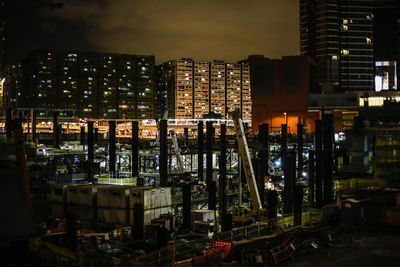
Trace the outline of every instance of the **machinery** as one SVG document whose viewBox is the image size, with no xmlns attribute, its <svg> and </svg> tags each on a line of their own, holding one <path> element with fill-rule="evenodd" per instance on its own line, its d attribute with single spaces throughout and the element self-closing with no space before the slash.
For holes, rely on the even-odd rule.
<svg viewBox="0 0 400 267">
<path fill-rule="evenodd" d="M 181 157 L 180 150 L 178 143 L 177 137 L 174 129 L 171 129 L 170 132 L 174 149 L 174 151 L 177 161 L 178 172 L 181 174 L 184 173 L 184 169 L 183 162 Z"/>
<path fill-rule="evenodd" d="M 262 207 L 256 181 L 255 175 L 251 161 L 249 150 L 246 138 L 242 120 L 238 110 L 231 113 L 233 119 L 235 132 L 238 145 L 238 153 L 242 161 L 246 179 L 248 186 L 252 203 L 251 215 L 258 217 L 262 212 Z M 246 222 L 251 219 L 244 215 L 245 209 L 239 205 L 239 212 L 238 216 L 233 216 L 233 221 L 240 222 Z M 241 197 L 239 195 L 239 200 Z M 239 192 L 241 194 L 240 189 Z"/>
</svg>

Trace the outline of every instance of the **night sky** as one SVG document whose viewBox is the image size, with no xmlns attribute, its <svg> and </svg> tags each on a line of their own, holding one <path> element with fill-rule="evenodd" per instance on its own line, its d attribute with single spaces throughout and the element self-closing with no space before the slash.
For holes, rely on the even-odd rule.
<svg viewBox="0 0 400 267">
<path fill-rule="evenodd" d="M 10 63 L 25 56 L 30 49 L 41 48 L 77 50 L 134 54 L 155 55 L 158 64 L 171 59 L 187 57 L 203 60 L 219 59 L 229 61 L 244 59 L 250 54 L 263 54 L 267 57 L 276 58 L 287 55 L 295 55 L 299 53 L 299 20 L 297 0 L 144 0 L 140 1 L 134 0 L 63 0 L 64 8 L 52 10 L 47 8 L 25 7 L 14 7 L 8 12 L 9 20 L 9 59 Z"/>
</svg>

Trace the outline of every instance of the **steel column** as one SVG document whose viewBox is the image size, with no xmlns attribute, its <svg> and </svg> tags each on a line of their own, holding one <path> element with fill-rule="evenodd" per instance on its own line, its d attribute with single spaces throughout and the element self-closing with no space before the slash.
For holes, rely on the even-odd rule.
<svg viewBox="0 0 400 267">
<path fill-rule="evenodd" d="M 226 201 L 226 191 L 225 193 L 226 185 L 226 124 L 221 124 L 220 127 L 220 147 L 219 168 L 219 195 L 218 193 L 219 205 L 220 215 L 222 219 L 223 220 L 224 220 L 224 216 L 227 212 Z M 221 225 L 225 225 L 224 222 L 221 221 Z"/>
<path fill-rule="evenodd" d="M 316 149 L 315 153 L 316 165 L 315 186 L 315 195 L 316 207 L 318 208 L 322 207 L 322 156 L 323 158 L 322 149 L 322 121 L 320 120 L 316 120 L 315 123 L 316 123 L 315 142 L 315 149 Z"/>
<path fill-rule="evenodd" d="M 323 114 L 323 145 L 324 149 L 323 158 L 323 184 L 324 188 L 323 193 L 324 204 L 327 204 L 333 201 L 332 195 L 333 181 L 332 173 L 333 171 L 333 144 L 334 140 L 333 125 L 333 114 Z"/>
<path fill-rule="evenodd" d="M 116 122 L 114 121 L 110 121 L 108 122 L 109 124 L 109 172 L 112 172 L 113 176 L 116 170 L 115 168 L 116 166 Z"/>
<path fill-rule="evenodd" d="M 203 144 L 204 140 L 203 131 L 204 124 L 203 126 L 203 121 L 200 121 L 198 124 L 198 139 L 197 137 L 198 145 L 198 179 L 199 181 L 203 181 L 204 179 L 204 170 L 203 166 L 204 162 L 204 149 Z"/>
<path fill-rule="evenodd" d="M 168 178 L 168 154 L 167 133 L 167 127 L 168 129 L 167 120 L 161 120 L 160 123 L 160 149 L 159 166 L 160 182 L 160 186 L 167 186 Z"/>
<path fill-rule="evenodd" d="M 183 184 L 182 192 L 183 196 L 183 216 L 182 221 L 183 229 L 188 230 L 190 230 L 191 226 L 191 185 L 190 183 L 187 183 Z"/>
<path fill-rule="evenodd" d="M 84 149 L 85 143 L 85 128 L 86 127 L 82 126 L 80 128 L 80 144 L 83 146 L 83 150 L 86 150 Z"/>
<path fill-rule="evenodd" d="M 314 206 L 314 201 L 315 183 L 315 165 L 314 167 L 315 161 L 315 151 L 311 150 L 309 152 L 309 171 L 308 176 L 309 184 L 308 182 L 309 188 L 308 187 L 309 193 L 309 204 L 311 207 Z"/>
<path fill-rule="evenodd" d="M 89 173 L 89 181 L 92 181 L 93 177 L 93 171 L 94 153 L 93 134 L 94 121 L 88 121 L 88 155 Z"/>
<path fill-rule="evenodd" d="M 184 143 L 187 148 L 189 145 L 189 135 L 188 128 L 185 127 L 184 130 Z"/>
<path fill-rule="evenodd" d="M 131 173 L 132 177 L 137 177 L 137 185 L 143 185 L 143 179 L 139 177 L 139 166 L 138 162 L 139 154 L 139 126 L 138 121 L 132 121 L 131 143 Z"/>
<path fill-rule="evenodd" d="M 32 140 L 35 144 L 36 142 L 37 137 L 36 128 L 37 118 L 37 114 L 35 109 L 33 109 L 32 112 Z"/>
<path fill-rule="evenodd" d="M 213 122 L 211 121 L 207 121 L 206 124 L 206 128 L 207 132 L 206 137 L 206 179 L 208 194 L 208 205 L 209 209 L 214 210 L 215 210 L 216 206 L 216 184 L 213 180 L 213 172 L 212 157 L 213 137 L 214 133 L 213 126 Z"/>
<path fill-rule="evenodd" d="M 300 122 L 297 126 L 297 145 L 298 143 L 297 152 L 297 159 L 298 163 L 297 170 L 297 177 L 302 177 L 303 169 L 303 126 Z"/>
<path fill-rule="evenodd" d="M 212 161 L 212 157 L 213 137 L 213 132 L 214 134 L 213 127 L 213 122 L 211 121 L 207 121 L 206 124 L 206 171 L 206 182 L 208 187 L 209 185 L 209 184 L 212 180 L 213 170 Z"/>
<path fill-rule="evenodd" d="M 60 143 L 60 139 L 59 137 L 60 133 L 59 133 L 58 116 L 58 112 L 56 111 L 54 112 L 53 113 L 53 145 L 55 148 L 59 148 Z"/>
<path fill-rule="evenodd" d="M 95 128 L 94 131 L 95 131 L 94 134 L 94 143 L 97 144 L 98 144 L 98 128 Z"/>
<path fill-rule="evenodd" d="M 5 125 L 6 129 L 6 134 L 7 140 L 11 140 L 12 136 L 12 110 L 11 108 L 7 108 L 6 111 L 6 121 Z"/>
</svg>

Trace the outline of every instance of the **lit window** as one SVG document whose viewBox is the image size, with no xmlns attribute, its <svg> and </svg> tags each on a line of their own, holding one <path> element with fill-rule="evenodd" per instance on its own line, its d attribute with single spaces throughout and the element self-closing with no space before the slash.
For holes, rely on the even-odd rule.
<svg viewBox="0 0 400 267">
<path fill-rule="evenodd" d="M 367 36 L 366 41 L 367 44 L 372 44 L 372 42 L 371 38 L 368 38 Z"/>
<path fill-rule="evenodd" d="M 344 55 L 349 55 L 350 51 L 347 49 L 341 49 L 341 54 Z"/>
</svg>

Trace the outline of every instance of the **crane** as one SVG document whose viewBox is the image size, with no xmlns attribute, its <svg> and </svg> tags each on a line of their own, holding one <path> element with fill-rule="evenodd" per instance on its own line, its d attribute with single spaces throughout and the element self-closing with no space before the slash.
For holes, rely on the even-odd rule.
<svg viewBox="0 0 400 267">
<path fill-rule="evenodd" d="M 239 110 L 235 110 L 234 112 L 230 112 L 234 123 L 234 128 L 238 144 L 238 148 L 239 156 L 241 157 L 244 169 L 246 180 L 248 185 L 253 208 L 256 214 L 260 214 L 262 207 L 260 198 L 257 186 L 256 181 L 254 170 L 251 161 L 250 154 L 245 134 L 242 120 L 240 116 Z"/>
</svg>

